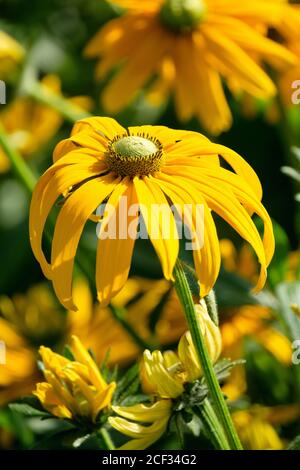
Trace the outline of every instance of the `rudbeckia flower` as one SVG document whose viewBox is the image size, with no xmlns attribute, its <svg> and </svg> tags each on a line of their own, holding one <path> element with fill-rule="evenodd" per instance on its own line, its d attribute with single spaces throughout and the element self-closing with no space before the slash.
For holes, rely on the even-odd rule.
<svg viewBox="0 0 300 470">
<path fill-rule="evenodd" d="M 213 133 L 218 133 L 231 127 L 232 118 L 222 84 L 222 79 L 228 82 L 236 81 L 241 89 L 256 97 L 267 98 L 275 95 L 276 87 L 259 63 L 265 62 L 275 68 L 281 69 L 296 62 L 295 56 L 287 49 L 267 37 L 268 26 L 281 23 L 283 2 L 276 0 L 251 0 L 251 2 L 242 2 L 238 0 L 156 0 L 146 1 L 114 0 L 111 1 L 127 9 L 122 17 L 112 20 L 101 29 L 86 47 L 86 56 L 100 58 L 96 73 L 97 78 L 104 78 L 117 64 L 122 66 L 104 90 L 102 97 L 103 104 L 108 112 L 115 113 L 128 105 L 142 87 L 150 82 L 150 95 L 164 98 L 173 93 L 178 117 L 185 121 L 196 115 L 207 130 Z"/>
<path fill-rule="evenodd" d="M 184 384 L 194 381 L 202 376 L 202 370 L 189 330 L 181 337 L 178 347 L 178 353 L 171 351 L 166 351 L 162 353 L 158 351 L 151 352 L 147 350 L 144 353 L 144 357 L 142 369 L 142 376 L 145 390 L 150 391 L 160 398 L 176 398 L 184 392 Z M 218 327 L 214 324 L 205 308 L 201 305 L 196 305 L 196 311 L 199 318 L 201 329 L 207 349 L 212 363 L 216 363 L 221 353 L 222 347 L 221 333 Z"/>
<path fill-rule="evenodd" d="M 112 396 L 116 386 L 115 382 L 107 383 L 102 376 L 98 367 L 90 355 L 76 336 L 72 336 L 70 344 L 70 348 L 74 358 L 74 362 L 53 352 L 48 348 L 41 346 L 40 353 L 44 367 L 43 371 L 46 382 L 38 383 L 36 389 L 33 393 L 38 398 L 45 409 L 57 417 L 71 419 L 77 417 L 84 417 L 94 421 L 97 419 L 99 413 L 107 408 L 111 404 Z"/>
<path fill-rule="evenodd" d="M 111 426 L 122 434 L 131 438 L 130 440 L 118 448 L 118 450 L 144 450 L 150 446 L 163 436 L 166 431 L 171 414 L 172 405 L 170 400 L 160 400 L 151 405 L 141 404 L 128 407 L 124 406 L 113 406 L 112 409 L 119 416 L 109 417 L 108 420 Z"/>
<path fill-rule="evenodd" d="M 0 78 L 6 78 L 9 73 L 14 70 L 16 66 L 22 59 L 24 55 L 24 50 L 22 46 L 14 39 L 6 33 L 4 31 L 0 31 Z"/>
<path fill-rule="evenodd" d="M 43 147 L 55 134 L 63 122 L 62 116 L 56 111 L 47 106 L 34 101 L 32 98 L 24 97 L 19 97 L 1 111 L 0 116 L 0 122 L 8 136 L 9 141 L 12 147 L 18 151 L 24 158 L 28 158 Z M 61 95 L 61 85 L 59 77 L 52 75 L 47 75 L 40 82 L 44 89 L 58 95 Z M 79 96 L 68 99 L 70 102 L 79 106 L 83 109 L 90 109 L 92 106 L 92 100 L 84 96 Z M 9 160 L 2 148 L 0 150 L 0 174 L 9 170 L 10 166 Z"/>
<path fill-rule="evenodd" d="M 215 212 L 226 220 L 254 249 L 261 265 L 261 269 L 256 289 L 260 289 L 266 281 L 266 270 L 274 252 L 274 241 L 271 221 L 261 202 L 262 190 L 257 176 L 249 165 L 234 151 L 211 142 L 204 136 L 194 132 L 173 130 L 163 126 L 142 126 L 125 129 L 112 119 L 95 117 L 82 120 L 75 124 L 71 137 L 59 143 L 54 152 L 54 163 L 40 179 L 33 193 L 30 211 L 30 237 L 32 249 L 46 277 L 52 280 L 55 292 L 61 303 L 68 309 L 76 309 L 72 297 L 72 275 L 76 251 L 84 226 L 89 219 L 99 221 L 95 211 L 106 200 L 109 209 L 103 217 L 98 237 L 96 268 L 96 282 L 99 302 L 104 306 L 122 288 L 127 280 L 139 222 L 137 215 L 139 208 L 149 237 L 159 258 L 165 278 L 173 280 L 173 269 L 179 253 L 179 237 L 174 214 L 170 207 L 171 203 L 182 217 L 191 234 L 195 267 L 200 283 L 201 296 L 208 295 L 219 274 L 220 260 L 219 242 L 211 211 Z M 41 247 L 43 229 L 52 207 L 61 196 L 64 200 L 56 222 L 52 245 L 51 263 L 47 261 Z M 251 217 L 252 212 L 258 214 L 264 222 L 265 231 L 263 241 Z M 235 172 L 221 167 L 218 155 L 222 157 Z M 107 233 L 111 222 L 116 222 L 114 234 Z"/>
</svg>

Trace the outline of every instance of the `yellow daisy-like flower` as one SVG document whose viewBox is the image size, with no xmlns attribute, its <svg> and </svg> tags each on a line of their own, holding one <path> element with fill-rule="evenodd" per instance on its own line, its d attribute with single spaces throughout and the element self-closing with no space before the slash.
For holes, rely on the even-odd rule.
<svg viewBox="0 0 300 470">
<path fill-rule="evenodd" d="M 118 449 L 120 450 L 141 450 L 147 448 L 160 438 L 166 431 L 172 410 L 172 400 L 177 398 L 184 393 L 184 385 L 201 377 L 202 372 L 191 337 L 190 332 L 186 332 L 181 338 L 178 347 L 178 353 L 171 351 L 162 352 L 158 351 L 151 352 L 146 349 L 140 374 L 143 387 L 146 393 L 154 395 L 157 401 L 152 405 L 141 404 L 129 407 L 123 406 L 113 406 L 113 410 L 118 416 L 109 418 L 110 425 L 122 434 L 132 439 Z M 196 309 L 199 316 L 202 333 L 211 359 L 215 364 L 221 352 L 221 335 L 219 329 L 211 320 L 205 308 L 201 305 L 197 305 Z"/>
<path fill-rule="evenodd" d="M 172 351 L 167 351 L 163 353 L 158 351 L 151 352 L 147 350 L 144 353 L 144 359 L 142 369 L 142 377 L 145 389 L 149 392 L 151 391 L 160 398 L 176 398 L 184 392 L 184 385 L 185 383 L 194 381 L 202 376 L 202 371 L 192 339 L 190 332 L 186 332 L 180 339 L 178 347 L 178 354 Z M 222 343 L 220 329 L 214 324 L 205 308 L 201 305 L 197 305 L 196 309 L 205 343 L 211 360 L 214 364 L 218 359 L 222 349 Z"/>
<path fill-rule="evenodd" d="M 54 152 L 54 163 L 40 179 L 33 193 L 30 211 L 30 237 L 32 249 L 46 277 L 52 280 L 56 294 L 63 305 L 69 309 L 76 309 L 72 297 L 72 275 L 76 251 L 85 223 L 90 219 L 100 221 L 94 213 L 102 202 L 107 200 L 108 209 L 100 227 L 96 266 L 96 281 L 99 301 L 104 306 L 122 288 L 127 279 L 138 227 L 140 209 L 149 237 L 160 260 L 165 279 L 173 279 L 173 269 L 179 253 L 179 238 L 174 213 L 170 208 L 171 203 L 190 231 L 196 271 L 200 281 L 201 296 L 208 295 L 219 274 L 220 260 L 219 242 L 211 211 L 215 212 L 226 220 L 254 249 L 262 266 L 257 285 L 258 290 L 264 285 L 266 278 L 266 269 L 274 253 L 274 240 L 271 220 L 261 202 L 262 192 L 260 183 L 252 168 L 235 152 L 223 146 L 214 144 L 202 135 L 194 132 L 173 130 L 163 126 L 142 126 L 125 129 L 112 119 L 95 117 L 81 120 L 74 126 L 71 137 L 59 143 Z M 52 244 L 51 264 L 47 261 L 41 247 L 43 228 L 52 207 L 61 195 L 64 201 L 57 219 Z M 262 240 L 251 218 L 252 213 L 258 214 L 264 222 L 265 232 Z M 219 156 L 229 164 L 234 172 L 221 167 Z M 112 235 L 105 233 L 114 220 L 117 229 Z M 120 203 L 125 200 L 127 209 Z"/>
<path fill-rule="evenodd" d="M 45 105 L 36 102 L 32 99 L 27 97 L 20 97 L 7 106 L 0 114 L 0 122 L 8 136 L 9 141 L 12 147 L 16 149 L 23 157 L 28 158 L 50 140 L 55 134 L 63 122 L 62 116 L 56 111 Z M 58 95 L 61 95 L 61 85 L 59 77 L 52 75 L 47 75 L 41 80 L 41 84 L 45 90 L 48 90 Z M 83 109 L 90 109 L 92 106 L 92 101 L 89 97 L 81 96 L 68 99 L 72 103 L 79 106 Z M 0 150 L 0 174 L 9 170 L 10 166 L 9 160 L 1 147 Z"/>
<path fill-rule="evenodd" d="M 89 419 L 95 421 L 100 412 L 110 406 L 113 394 L 116 386 L 115 382 L 107 384 L 102 376 L 98 367 L 90 355 L 76 336 L 72 336 L 70 345 L 71 351 L 75 360 L 71 361 L 53 352 L 49 348 L 41 347 L 40 352 L 44 367 L 44 374 L 46 382 L 38 383 L 36 389 L 33 393 L 40 401 L 43 407 L 55 416 L 61 418 L 67 418 L 84 417 Z"/>
<path fill-rule="evenodd" d="M 259 405 L 253 405 L 248 409 L 234 412 L 232 416 L 243 445 L 246 450 L 282 450 L 286 447 L 286 443 L 280 437 L 278 430 L 279 426 L 295 422 L 299 419 L 300 409 L 299 405 L 295 404 L 296 405 L 282 405 L 271 407 L 266 407 Z"/>
<path fill-rule="evenodd" d="M 108 420 L 111 426 L 122 434 L 131 438 L 128 442 L 119 447 L 118 450 L 143 450 L 149 447 L 161 437 L 166 432 L 171 413 L 172 405 L 170 400 L 160 400 L 151 405 L 140 404 L 128 407 L 124 406 L 114 406 L 112 407 L 115 413 L 120 416 L 114 417 L 109 417 Z"/>
<path fill-rule="evenodd" d="M 218 133 L 231 127 L 232 118 L 222 85 L 222 78 L 229 82 L 234 81 L 238 83 L 240 88 L 254 96 L 266 98 L 276 95 L 276 87 L 258 62 L 265 61 L 275 68 L 293 64 L 297 61 L 290 51 L 267 37 L 268 26 L 277 24 L 281 22 L 283 3 L 277 0 L 252 0 L 246 3 L 235 0 L 161 0 L 142 1 L 112 0 L 127 9 L 122 17 L 112 20 L 100 30 L 88 45 L 85 52 L 87 56 L 101 58 L 96 72 L 97 78 L 102 78 L 117 64 L 122 62 L 123 66 L 105 89 L 102 97 L 105 108 L 112 113 L 117 112 L 129 103 L 136 94 L 153 76 L 158 76 L 150 90 L 150 95 L 166 97 L 170 93 L 174 94 L 176 109 L 179 117 L 185 121 L 194 115 L 198 117 L 206 129 L 213 133 Z"/>
<path fill-rule="evenodd" d="M 22 46 L 14 39 L 6 33 L 4 31 L 0 31 L 0 78 L 6 78 L 7 76 L 15 67 L 22 59 L 24 55 L 24 50 Z"/>
</svg>

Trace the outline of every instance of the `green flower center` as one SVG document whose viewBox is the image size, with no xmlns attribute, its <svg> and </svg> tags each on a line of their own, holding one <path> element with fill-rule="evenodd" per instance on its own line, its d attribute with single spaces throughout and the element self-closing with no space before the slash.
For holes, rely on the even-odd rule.
<svg viewBox="0 0 300 470">
<path fill-rule="evenodd" d="M 157 139 L 150 136 L 138 135 L 127 136 L 118 136 L 112 141 L 109 144 L 108 152 L 106 154 L 106 162 L 110 170 L 121 176 L 127 176 L 131 177 L 138 176 L 143 176 L 151 174 L 159 170 L 163 162 L 163 156 L 162 145 Z"/>
<path fill-rule="evenodd" d="M 165 0 L 160 12 L 160 17 L 161 21 L 165 26 L 174 31 L 179 32 L 187 32 L 192 30 L 196 28 L 203 19 L 205 15 L 206 10 L 206 6 L 204 0 Z"/>
</svg>

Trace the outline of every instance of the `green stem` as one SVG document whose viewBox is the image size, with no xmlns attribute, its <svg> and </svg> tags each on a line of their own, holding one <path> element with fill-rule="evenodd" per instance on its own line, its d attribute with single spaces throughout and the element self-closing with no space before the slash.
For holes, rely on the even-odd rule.
<svg viewBox="0 0 300 470">
<path fill-rule="evenodd" d="M 11 162 L 12 170 L 16 177 L 25 187 L 28 191 L 29 195 L 31 195 L 37 182 L 37 178 L 19 153 L 12 148 L 8 138 L 3 128 L 0 125 L 0 145 Z M 138 346 L 143 349 L 154 349 L 151 345 L 144 341 L 126 320 L 120 310 L 110 305 L 114 317 L 127 332 Z M 78 250 L 76 261 L 77 266 L 87 279 L 92 290 L 95 290 L 95 281 L 91 275 L 91 271 L 88 266 L 80 250 Z M 46 230 L 46 239 L 51 246 L 51 234 Z"/>
<path fill-rule="evenodd" d="M 178 260 L 174 268 L 175 286 L 178 296 L 182 305 L 198 356 L 212 399 L 216 413 L 222 425 L 227 436 L 230 447 L 233 450 L 241 450 L 242 448 L 241 444 L 233 423 L 223 395 L 212 365 L 201 330 L 200 324 L 197 316 L 191 292 L 188 284 L 187 279 L 180 260 Z"/>
<path fill-rule="evenodd" d="M 63 97 L 47 89 L 38 82 L 34 81 L 26 90 L 27 94 L 32 98 L 45 105 L 48 106 L 57 111 L 67 120 L 72 123 L 76 122 L 78 120 L 93 116 L 90 113 L 77 106 Z"/>
<path fill-rule="evenodd" d="M 105 427 L 102 427 L 99 432 L 100 432 L 101 437 L 102 437 L 108 451 L 109 450 L 114 450 L 116 449 L 114 444 L 111 438 L 109 433 Z"/>
<path fill-rule="evenodd" d="M 31 196 L 37 180 L 35 176 L 18 152 L 11 147 L 9 140 L 2 126 L 0 124 L 0 145 L 3 149 L 10 161 L 13 172 L 23 184 Z"/>
<path fill-rule="evenodd" d="M 200 416 L 208 435 L 213 443 L 216 449 L 223 450 L 230 450 L 229 444 L 223 429 L 211 404 L 209 400 L 206 398 L 201 405 L 198 406 L 196 413 Z"/>
</svg>

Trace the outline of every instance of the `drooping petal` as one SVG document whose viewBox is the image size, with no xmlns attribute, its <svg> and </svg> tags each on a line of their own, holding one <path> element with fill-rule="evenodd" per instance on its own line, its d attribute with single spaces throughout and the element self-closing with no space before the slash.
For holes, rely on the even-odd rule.
<svg viewBox="0 0 300 470">
<path fill-rule="evenodd" d="M 59 160 L 56 164 L 49 168 L 39 180 L 33 192 L 30 209 L 29 226 L 31 247 L 36 258 L 40 264 L 44 274 L 47 278 L 51 278 L 51 266 L 47 261 L 42 250 L 42 237 L 45 223 L 52 207 L 57 199 L 71 187 L 89 178 L 94 177 L 101 173 L 107 166 L 102 162 L 98 162 L 92 157 L 88 157 L 83 153 L 74 151 Z M 80 162 L 76 166 L 75 162 Z"/>
<path fill-rule="evenodd" d="M 108 176 L 96 178 L 85 183 L 70 196 L 63 205 L 56 222 L 52 246 L 51 260 L 52 262 L 52 275 L 53 286 L 57 296 L 62 304 L 68 309 L 72 310 L 76 309 L 72 300 L 72 275 L 74 263 L 74 259 L 81 234 L 86 222 L 89 217 L 103 200 L 112 192 L 119 179 L 114 179 L 109 174 Z"/>
<path fill-rule="evenodd" d="M 143 423 L 152 422 L 160 419 L 166 415 L 170 410 L 170 400 L 160 400 L 153 404 L 154 405 L 139 404 L 131 406 L 113 406 L 113 410 L 120 416 L 124 418 Z"/>
<path fill-rule="evenodd" d="M 160 260 L 163 272 L 166 279 L 173 279 L 173 270 L 178 256 L 179 248 L 178 234 L 174 217 L 167 200 L 160 188 L 155 184 L 151 178 L 146 177 L 142 179 L 135 177 L 134 183 L 141 212 L 149 237 Z"/>
<path fill-rule="evenodd" d="M 111 298 L 121 290 L 127 280 L 129 272 L 137 231 L 138 220 L 137 207 L 137 199 L 134 187 L 131 181 L 126 177 L 114 191 L 108 201 L 106 209 L 108 213 L 101 226 L 97 251 L 96 272 L 96 282 L 99 302 L 103 306 L 107 305 Z M 129 214 L 130 208 L 134 209 L 134 205 L 136 205 L 135 213 Z"/>
<path fill-rule="evenodd" d="M 262 187 L 257 175 L 250 165 L 236 152 L 222 145 L 216 144 L 210 142 L 206 144 L 202 142 L 195 137 L 193 144 L 191 141 L 191 147 L 184 157 L 198 157 L 202 159 L 208 158 L 209 159 L 213 156 L 219 155 L 221 157 L 229 164 L 236 173 L 244 178 L 245 182 L 256 195 L 260 201 L 262 197 Z M 176 168 L 172 169 L 172 174 L 176 174 Z M 194 163 L 193 159 L 190 163 L 191 167 Z M 178 167 L 178 171 L 182 168 Z"/>
<path fill-rule="evenodd" d="M 205 178 L 205 170 L 198 171 L 194 169 L 190 170 L 182 169 L 177 175 L 177 180 L 180 179 L 180 175 L 184 177 L 181 184 L 185 187 L 194 181 L 196 183 L 193 186 L 194 190 L 200 192 L 210 208 L 214 211 L 230 224 L 239 234 L 243 238 L 253 247 L 258 257 L 261 267 L 260 275 L 257 283 L 256 290 L 262 289 L 266 279 L 266 271 L 267 265 L 265 249 L 262 241 L 255 225 L 244 206 L 238 200 L 229 184 L 223 183 L 221 187 L 218 183 L 214 182 L 212 178 Z M 246 191 L 249 187 L 245 184 Z M 250 190 L 250 196 L 254 194 Z"/>
<path fill-rule="evenodd" d="M 103 103 L 106 109 L 111 112 L 116 112 L 128 104 L 135 94 L 153 74 L 157 66 L 158 61 L 160 61 L 168 48 L 169 42 L 169 35 L 157 24 L 156 20 L 148 20 L 154 23 L 148 33 L 143 35 L 141 40 L 135 47 L 125 65 L 119 73 L 111 81 L 104 91 L 102 97 Z"/>
<path fill-rule="evenodd" d="M 184 182 L 177 178 L 172 178 L 164 174 L 160 174 L 157 179 L 159 184 L 162 189 L 176 206 L 180 208 L 181 212 L 184 216 L 184 222 L 190 230 L 191 244 L 196 271 L 199 278 L 200 286 L 200 293 L 202 297 L 207 295 L 213 287 L 218 276 L 221 262 L 219 243 L 215 225 L 205 199 L 197 188 L 196 184 L 191 185 L 187 180 Z"/>
</svg>

